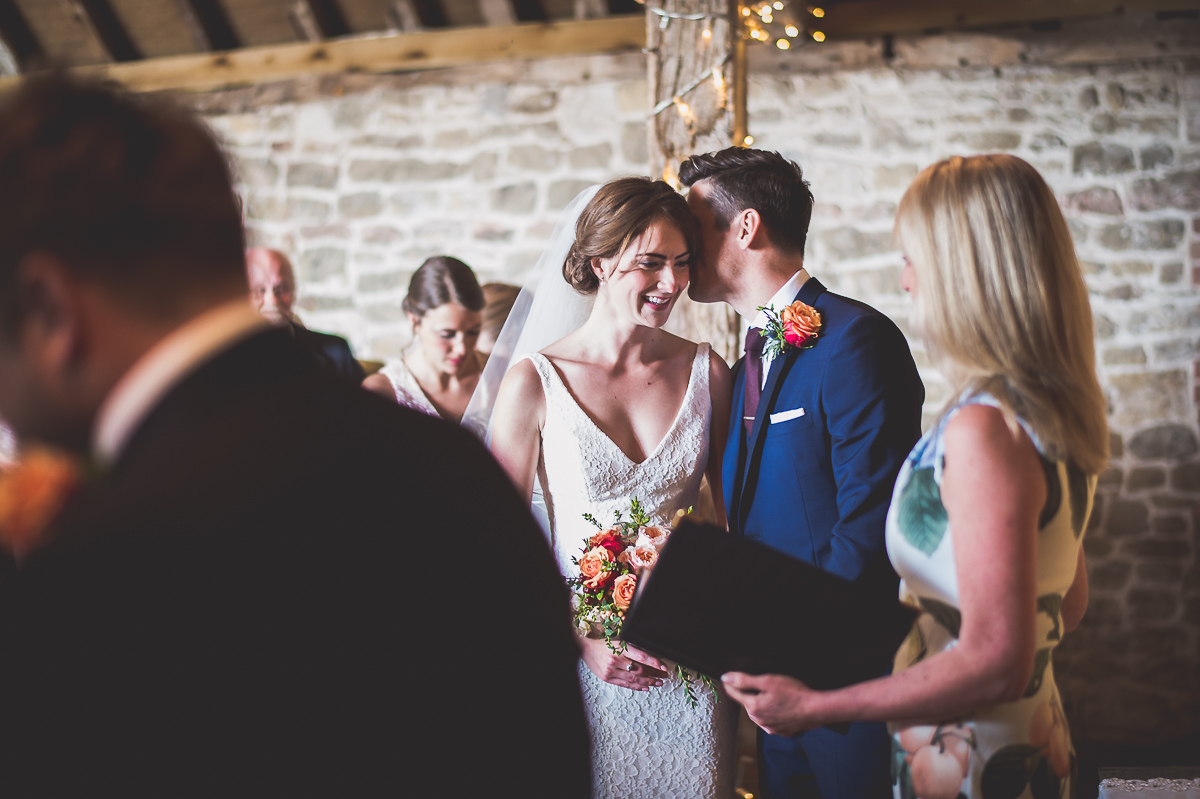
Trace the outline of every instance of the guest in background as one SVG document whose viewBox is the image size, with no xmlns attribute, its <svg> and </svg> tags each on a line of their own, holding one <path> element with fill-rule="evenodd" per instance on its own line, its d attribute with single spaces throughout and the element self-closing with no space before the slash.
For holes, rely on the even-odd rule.
<svg viewBox="0 0 1200 799">
<path fill-rule="evenodd" d="M 486 357 L 477 350 L 477 343 L 483 326 L 484 294 L 472 270 L 460 260 L 447 255 L 428 258 L 413 275 L 403 307 L 413 327 L 417 347 L 402 359 L 388 363 L 378 373 L 367 378 L 363 386 L 402 405 L 459 423 L 476 388 Z"/>
<path fill-rule="evenodd" d="M 262 316 L 273 323 L 289 328 L 297 344 L 327 371 L 345 379 L 359 383 L 366 377 L 363 368 L 354 357 L 347 341 L 341 337 L 309 330 L 302 324 L 293 311 L 295 296 L 295 275 L 289 259 L 280 251 L 256 246 L 246 251 L 246 267 L 252 303 Z"/>
<path fill-rule="evenodd" d="M 979 797 L 1000 790 L 1009 797 L 1071 796 L 1075 759 L 1051 663 L 1052 648 L 1079 623 L 1087 603 L 1087 580 L 1081 540 L 1090 514 L 1097 475 L 1108 465 L 1106 403 L 1095 373 L 1093 326 L 1088 295 L 1067 225 L 1052 192 L 1033 167 L 1012 155 L 989 155 L 942 160 L 921 173 L 901 201 L 896 223 L 896 239 L 905 257 L 900 284 L 914 298 L 914 324 L 956 392 L 936 423 L 914 448 L 898 477 L 887 521 L 888 554 L 902 578 L 901 597 L 924 611 L 896 657 L 893 675 L 834 691 L 813 691 L 791 677 L 726 673 L 725 685 L 762 728 L 785 736 L 828 723 L 887 719 L 893 738 L 895 797 Z"/>
<path fill-rule="evenodd" d="M 0 98 L 0 413 L 22 439 L 63 445 L 96 465 L 85 484 L 18 560 L 4 563 L 0 594 L 0 795 L 20 797 L 513 796 L 538 790 L 575 798 L 589 794 L 588 748 L 567 592 L 542 535 L 504 473 L 472 435 L 373 396 L 325 372 L 248 305 L 243 230 L 232 188 L 228 159 L 203 121 L 159 95 L 135 95 L 53 72 L 23 78 Z M 497 591 L 503 594 L 513 624 L 494 618 Z M 536 671 L 537 699 L 519 686 Z"/>
<path fill-rule="evenodd" d="M 500 282 L 489 282 L 481 286 L 485 300 L 485 306 L 483 312 L 483 324 L 476 348 L 482 353 L 490 354 L 520 292 L 520 287 Z"/>
</svg>

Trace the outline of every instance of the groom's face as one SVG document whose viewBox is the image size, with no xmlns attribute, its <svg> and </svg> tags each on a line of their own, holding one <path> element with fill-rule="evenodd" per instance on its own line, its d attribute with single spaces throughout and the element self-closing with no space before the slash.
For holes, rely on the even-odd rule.
<svg viewBox="0 0 1200 799">
<path fill-rule="evenodd" d="M 731 266 L 729 243 L 733 231 L 727 226 L 722 230 L 713 210 L 709 198 L 710 185 L 708 180 L 700 180 L 691 187 L 686 199 L 689 207 L 699 224 L 702 241 L 702 252 L 693 261 L 688 292 L 690 299 L 699 302 L 716 302 L 727 299 Z"/>
</svg>

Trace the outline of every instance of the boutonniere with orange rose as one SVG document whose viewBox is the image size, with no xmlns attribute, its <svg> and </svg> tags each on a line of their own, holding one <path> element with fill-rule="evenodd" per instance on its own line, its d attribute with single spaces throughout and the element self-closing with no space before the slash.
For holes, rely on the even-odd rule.
<svg viewBox="0 0 1200 799">
<path fill-rule="evenodd" d="M 83 471 L 80 461 L 73 456 L 58 450 L 41 447 L 31 447 L 22 452 L 16 463 L 0 472 L 0 545 L 19 556 L 33 548 L 40 536 L 64 505 L 69 497 L 82 483 Z"/>
<path fill-rule="evenodd" d="M 621 511 L 615 511 L 613 523 L 604 525 L 591 514 L 583 514 L 584 519 L 598 528 L 599 532 L 585 538 L 580 557 L 571 559 L 579 568 L 579 576 L 566 578 L 572 590 L 576 626 L 582 634 L 600 633 L 613 652 L 620 654 L 625 648 L 620 636 L 625 614 L 633 600 L 639 577 L 656 564 L 659 553 L 671 533 L 669 528 L 652 524 L 639 500 L 635 496 L 631 501 L 628 520 Z M 715 682 L 705 675 L 696 676 L 676 664 L 675 674 L 682 681 L 687 699 L 693 707 L 697 704 L 693 683 L 698 680 L 708 687 L 718 699 Z"/>
<path fill-rule="evenodd" d="M 764 357 L 775 358 L 792 349 L 807 349 L 815 345 L 823 325 L 822 317 L 816 309 L 800 301 L 795 301 L 777 313 L 769 307 L 764 306 L 757 308 L 767 316 L 767 322 L 763 330 L 764 341 L 763 350 Z"/>
</svg>

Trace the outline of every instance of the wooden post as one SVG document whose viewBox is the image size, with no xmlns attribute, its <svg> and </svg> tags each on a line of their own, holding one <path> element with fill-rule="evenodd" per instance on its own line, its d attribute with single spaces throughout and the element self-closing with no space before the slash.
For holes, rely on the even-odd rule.
<svg viewBox="0 0 1200 799">
<path fill-rule="evenodd" d="M 647 0 L 647 44 L 651 106 L 649 129 L 650 173 L 676 185 L 679 162 L 694 154 L 717 151 L 745 138 L 745 43 L 741 39 L 737 0 Z M 723 303 L 699 304 L 682 297 L 677 304 L 669 329 L 694 340 L 709 341 L 716 352 L 731 363 L 741 355 L 739 343 L 741 325 L 736 313 Z"/>
</svg>

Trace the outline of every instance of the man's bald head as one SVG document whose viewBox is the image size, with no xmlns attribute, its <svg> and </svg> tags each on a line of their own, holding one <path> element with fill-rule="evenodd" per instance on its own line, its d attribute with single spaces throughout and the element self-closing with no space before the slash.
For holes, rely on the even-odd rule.
<svg viewBox="0 0 1200 799">
<path fill-rule="evenodd" d="M 252 303 L 262 316 L 276 323 L 293 320 L 292 309 L 295 297 L 295 279 L 291 263 L 281 251 L 256 246 L 246 252 L 247 273 Z"/>
</svg>

